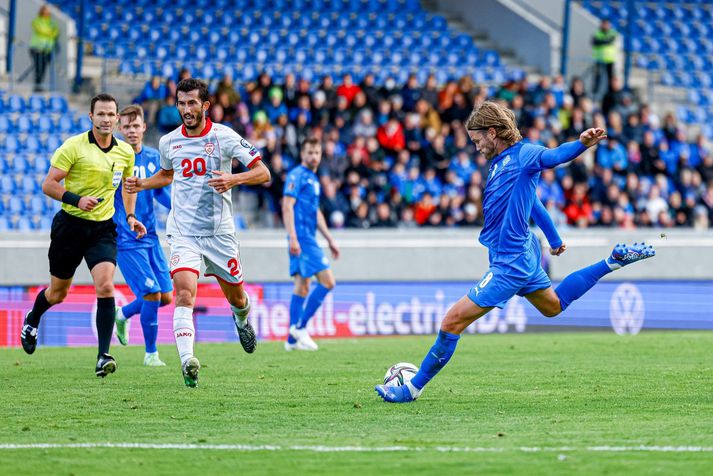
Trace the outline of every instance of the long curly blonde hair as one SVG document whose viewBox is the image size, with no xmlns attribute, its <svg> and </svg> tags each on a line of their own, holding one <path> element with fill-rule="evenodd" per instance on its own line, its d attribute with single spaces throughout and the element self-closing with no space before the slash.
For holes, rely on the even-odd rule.
<svg viewBox="0 0 713 476">
<path fill-rule="evenodd" d="M 486 130 L 493 127 L 496 131 L 496 137 L 500 139 L 509 146 L 521 140 L 522 137 L 517 127 L 515 116 L 513 112 L 507 108 L 491 101 L 486 101 L 476 105 L 474 109 L 468 118 L 465 125 L 467 130 Z"/>
</svg>

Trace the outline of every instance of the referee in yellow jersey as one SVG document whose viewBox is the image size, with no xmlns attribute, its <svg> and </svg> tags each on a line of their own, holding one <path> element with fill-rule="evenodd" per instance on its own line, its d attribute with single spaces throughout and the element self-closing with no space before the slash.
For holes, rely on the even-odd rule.
<svg viewBox="0 0 713 476">
<path fill-rule="evenodd" d="M 92 99 L 89 117 L 92 122 L 92 130 L 69 138 L 54 153 L 49 171 L 42 188 L 46 195 L 63 202 L 62 209 L 55 216 L 52 223 L 49 249 L 50 285 L 38 293 L 32 309 L 26 315 L 21 334 L 21 340 L 24 351 L 32 355 L 36 347 L 41 316 L 52 306 L 62 302 L 68 294 L 76 269 L 84 258 L 92 276 L 97 296 L 96 326 L 98 337 L 98 360 L 96 366 L 96 376 L 103 377 L 116 370 L 116 362 L 109 352 L 114 325 L 115 306 L 113 281 L 117 251 L 115 225 L 112 219 L 115 212 L 114 195 L 122 180 L 133 175 L 134 153 L 130 145 L 115 138 L 112 133 L 118 121 L 118 102 L 109 94 L 99 94 Z M 146 232 L 144 225 L 134 215 L 136 195 L 123 192 L 123 197 L 127 222 L 140 239 Z"/>
</svg>

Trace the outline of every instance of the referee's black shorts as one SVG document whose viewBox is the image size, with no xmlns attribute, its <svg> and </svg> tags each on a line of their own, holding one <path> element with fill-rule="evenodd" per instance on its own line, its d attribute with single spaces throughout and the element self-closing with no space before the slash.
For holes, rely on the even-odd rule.
<svg viewBox="0 0 713 476">
<path fill-rule="evenodd" d="M 112 219 L 98 222 L 82 219 L 69 214 L 62 210 L 55 215 L 52 223 L 50 236 L 51 240 L 48 254 L 50 266 L 50 274 L 60 279 L 71 279 L 84 258 L 90 271 L 98 264 L 104 262 L 109 262 L 116 264 L 117 249 L 116 238 L 116 226 Z"/>
</svg>

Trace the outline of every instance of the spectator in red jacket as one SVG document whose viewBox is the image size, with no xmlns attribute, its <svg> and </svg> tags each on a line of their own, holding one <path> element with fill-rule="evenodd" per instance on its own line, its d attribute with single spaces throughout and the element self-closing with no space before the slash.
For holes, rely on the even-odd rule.
<svg viewBox="0 0 713 476">
<path fill-rule="evenodd" d="M 390 118 L 387 122 L 378 129 L 377 134 L 377 139 L 383 148 L 389 153 L 394 154 L 405 148 L 405 136 L 403 127 L 399 121 L 394 118 Z"/>
<path fill-rule="evenodd" d="M 343 77 L 343 83 L 337 89 L 337 95 L 345 97 L 350 107 L 354 98 L 358 93 L 362 91 L 360 87 L 352 82 L 352 78 L 350 74 L 345 74 Z"/>
<path fill-rule="evenodd" d="M 586 194 L 586 184 L 579 183 L 574 186 L 570 202 L 566 207 L 564 212 L 568 219 L 568 224 L 583 228 L 588 226 L 593 215 L 592 207 Z"/>
</svg>

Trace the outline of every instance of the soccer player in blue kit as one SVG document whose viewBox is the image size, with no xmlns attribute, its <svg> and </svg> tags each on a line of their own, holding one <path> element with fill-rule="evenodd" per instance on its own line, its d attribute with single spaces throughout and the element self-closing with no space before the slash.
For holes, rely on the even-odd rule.
<svg viewBox="0 0 713 476">
<path fill-rule="evenodd" d="M 568 275 L 555 290 L 541 266 L 539 243 L 528 227 L 534 202 L 538 200 L 535 192 L 541 170 L 558 166 L 574 159 L 588 148 L 607 138 L 605 130 L 596 128 L 585 130 L 577 140 L 552 149 L 522 142 L 513 112 L 495 102 L 484 102 L 476 107 L 466 122 L 468 133 L 476 148 L 491 162 L 483 199 L 484 227 L 480 235 L 480 241 L 489 251 L 490 268 L 479 282 L 447 311 L 435 343 L 426 355 L 417 373 L 409 383 L 399 387 L 376 385 L 376 392 L 387 402 L 402 403 L 412 401 L 419 397 L 424 387 L 447 363 L 453 354 L 461 333 L 473 322 L 495 307 L 502 308 L 514 294 L 526 297 L 544 316 L 555 317 L 589 290 L 605 275 L 624 266 L 654 256 L 655 252 L 651 246 L 635 243 L 631 246 L 616 245 L 610 257 Z"/>
<path fill-rule="evenodd" d="M 319 208 L 320 200 L 320 183 L 316 173 L 320 163 L 322 150 L 320 141 L 315 138 L 306 138 L 301 147 L 301 165 L 294 168 L 288 175 L 285 183 L 282 209 L 285 227 L 288 233 L 290 262 L 290 275 L 294 277 L 295 285 L 290 305 L 290 326 L 285 351 L 298 350 L 314 351 L 319 348 L 307 331 L 306 326 L 310 319 L 321 305 L 327 295 L 335 285 L 335 280 L 328 261 L 317 242 L 316 235 L 317 229 L 324 236 L 335 260 L 339 257 L 339 250 L 328 229 L 325 218 Z M 313 291 L 309 293 L 311 276 L 316 276 L 318 283 Z"/>
<path fill-rule="evenodd" d="M 124 219 L 123 205 L 120 186 L 115 196 L 118 253 L 117 260 L 120 270 L 136 299 L 123 307 L 117 307 L 115 317 L 116 335 L 121 345 L 128 345 L 130 318 L 139 313 L 145 344 L 144 366 L 166 366 L 160 359 L 156 345 L 158 334 L 158 307 L 171 303 L 173 287 L 167 262 L 156 232 L 156 220 L 154 212 L 154 199 L 169 209 L 171 204 L 168 188 L 143 191 L 137 194 L 136 214 L 148 229 L 144 239 L 138 240 L 130 231 Z M 160 168 L 159 151 L 143 145 L 143 139 L 146 128 L 143 109 L 137 105 L 130 105 L 121 110 L 119 128 L 124 138 L 133 148 L 135 155 L 134 175 L 143 178 L 150 177 Z"/>
</svg>

